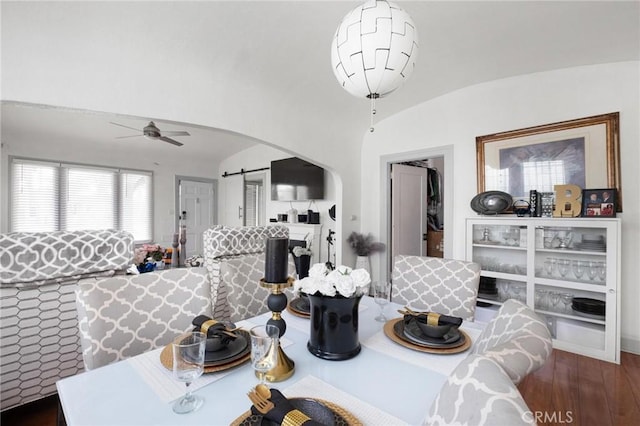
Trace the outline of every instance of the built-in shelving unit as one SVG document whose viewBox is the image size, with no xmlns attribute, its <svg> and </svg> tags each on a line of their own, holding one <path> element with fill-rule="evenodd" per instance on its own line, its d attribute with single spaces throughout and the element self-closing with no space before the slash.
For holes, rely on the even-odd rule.
<svg viewBox="0 0 640 426">
<path fill-rule="evenodd" d="M 518 218 L 510 216 L 467 218 L 466 259 L 480 264 L 482 268 L 481 276 L 495 280 L 497 292 L 480 293 L 478 301 L 485 307 L 496 309 L 506 299 L 515 298 L 525 302 L 545 319 L 552 334 L 555 348 L 580 354 L 616 363 L 620 363 L 620 331 L 619 322 L 620 220 L 615 218 L 592 219 L 588 218 Z M 594 314 L 574 309 L 581 298 L 605 302 L 604 315 Z"/>
</svg>

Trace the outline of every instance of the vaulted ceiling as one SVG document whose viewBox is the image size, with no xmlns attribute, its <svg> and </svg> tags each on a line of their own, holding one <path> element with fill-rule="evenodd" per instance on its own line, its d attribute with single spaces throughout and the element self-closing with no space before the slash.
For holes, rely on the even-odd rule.
<svg viewBox="0 0 640 426">
<path fill-rule="evenodd" d="M 354 98 L 339 87 L 330 68 L 330 40 L 343 16 L 361 2 L 345 1 L 236 1 L 108 2 L 2 1 L 2 141 L 15 132 L 31 132 L 35 135 L 64 134 L 68 140 L 90 140 L 94 143 L 125 144 L 133 149 L 149 146 L 135 139 L 114 139 L 131 133 L 108 122 L 113 121 L 140 128 L 153 118 L 162 130 L 190 130 L 192 136 L 179 139 L 186 145 L 173 151 L 176 155 L 209 156 L 213 162 L 260 141 L 295 150 L 302 139 L 329 140 L 338 138 L 358 145 L 368 128 L 368 101 Z M 399 5 L 412 16 L 418 28 L 420 51 L 415 72 L 405 86 L 377 103 L 377 121 L 425 101 L 473 84 L 512 76 L 574 66 L 640 59 L 639 2 L 603 1 L 495 1 L 399 1 Z M 22 102 L 53 106 L 57 108 L 25 108 Z M 225 149 L 214 149 L 220 142 Z"/>
</svg>

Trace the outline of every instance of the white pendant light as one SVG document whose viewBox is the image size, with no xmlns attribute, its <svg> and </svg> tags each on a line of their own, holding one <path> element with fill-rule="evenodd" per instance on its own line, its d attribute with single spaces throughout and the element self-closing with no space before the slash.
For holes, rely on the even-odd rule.
<svg viewBox="0 0 640 426">
<path fill-rule="evenodd" d="M 350 11 L 343 19 L 338 28 L 332 41 L 331 54 L 332 68 L 337 79 L 344 89 L 356 97 L 372 99 L 372 114 L 375 114 L 374 100 L 378 98 L 384 97 L 398 88 L 406 81 L 413 71 L 418 52 L 417 33 L 414 22 L 408 14 L 394 3 L 384 0 L 370 0 Z"/>
</svg>

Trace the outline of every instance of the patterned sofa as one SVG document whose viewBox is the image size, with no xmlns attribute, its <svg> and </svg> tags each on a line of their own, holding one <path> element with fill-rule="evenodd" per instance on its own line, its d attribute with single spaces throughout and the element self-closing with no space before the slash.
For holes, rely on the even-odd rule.
<svg viewBox="0 0 640 426">
<path fill-rule="evenodd" d="M 83 371 L 74 292 L 79 283 L 95 283 L 96 280 L 111 276 L 126 268 L 133 258 L 134 241 L 132 235 L 123 231 L 102 230 L 90 231 L 0 234 L 0 351 L 0 388 L 1 398 L 0 409 L 4 410 L 56 393 L 55 381 Z"/>
</svg>

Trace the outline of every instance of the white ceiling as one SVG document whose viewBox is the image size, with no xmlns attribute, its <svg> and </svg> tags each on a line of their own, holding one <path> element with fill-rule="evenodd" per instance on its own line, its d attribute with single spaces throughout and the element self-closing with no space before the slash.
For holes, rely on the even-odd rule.
<svg viewBox="0 0 640 426">
<path fill-rule="evenodd" d="M 11 2 L 2 0 L 2 142 L 11 144 L 11 134 L 30 132 L 35 138 L 58 133 L 66 139 L 147 149 L 149 141 L 143 138 L 114 139 L 131 133 L 108 122 L 113 121 L 140 129 L 152 118 L 162 130 L 188 130 L 192 136 L 177 138 L 186 145 L 179 148 L 153 141 L 178 155 L 209 157 L 216 162 L 261 140 L 287 148 L 287 139 L 299 138 L 301 132 L 320 133 L 317 138 L 342 136 L 359 144 L 368 127 L 368 102 L 349 95 L 338 86 L 330 68 L 329 42 L 342 17 L 360 2 L 347 1 L 55 2 Z M 438 96 L 474 84 L 517 75 L 583 65 L 640 59 L 640 2 L 609 1 L 535 1 L 460 2 L 456 1 L 399 1 L 399 5 L 412 16 L 418 29 L 420 50 L 416 69 L 405 86 L 379 102 L 377 121 Z M 58 107 L 50 108 L 23 106 L 23 102 Z"/>
</svg>

